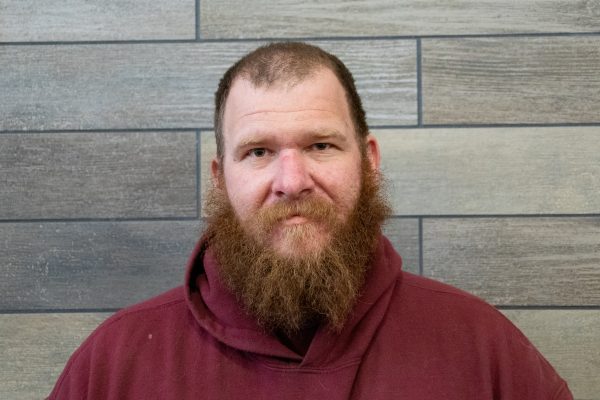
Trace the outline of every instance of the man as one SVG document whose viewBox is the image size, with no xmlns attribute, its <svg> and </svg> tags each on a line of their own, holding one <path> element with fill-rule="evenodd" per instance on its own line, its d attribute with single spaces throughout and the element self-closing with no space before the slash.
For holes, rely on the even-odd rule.
<svg viewBox="0 0 600 400">
<path fill-rule="evenodd" d="M 211 166 L 214 185 L 206 202 L 208 227 L 190 259 L 185 286 L 120 312 L 103 323 L 72 356 L 49 398 L 54 399 L 238 399 L 511 399 L 573 399 L 566 384 L 522 334 L 494 308 L 460 290 L 400 271 L 401 259 L 379 230 L 390 209 L 379 192 L 379 149 L 376 139 L 368 133 L 365 116 L 350 73 L 338 59 L 316 47 L 298 43 L 276 43 L 255 50 L 230 68 L 221 81 L 216 96 L 215 122 L 217 154 Z"/>
</svg>

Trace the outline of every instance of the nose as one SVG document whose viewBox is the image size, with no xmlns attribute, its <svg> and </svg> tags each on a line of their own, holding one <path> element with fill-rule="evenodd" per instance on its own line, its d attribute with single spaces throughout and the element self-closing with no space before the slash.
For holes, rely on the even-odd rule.
<svg viewBox="0 0 600 400">
<path fill-rule="evenodd" d="M 311 193 L 314 189 L 314 182 L 310 174 L 307 163 L 300 151 L 286 149 L 280 153 L 278 162 L 276 168 L 272 189 L 274 194 L 280 199 L 293 200 L 303 197 Z"/>
</svg>

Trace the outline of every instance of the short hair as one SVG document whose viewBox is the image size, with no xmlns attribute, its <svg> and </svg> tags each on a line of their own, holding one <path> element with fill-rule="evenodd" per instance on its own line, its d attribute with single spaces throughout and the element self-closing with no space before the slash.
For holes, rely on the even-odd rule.
<svg viewBox="0 0 600 400">
<path fill-rule="evenodd" d="M 301 82 L 316 71 L 323 67 L 331 70 L 338 79 L 345 92 L 351 118 L 358 139 L 368 136 L 368 127 L 366 121 L 366 116 L 351 73 L 345 65 L 335 56 L 316 46 L 300 42 L 275 42 L 260 47 L 245 55 L 226 71 L 220 81 L 215 96 L 214 126 L 217 149 L 217 157 L 221 159 L 224 151 L 223 120 L 226 102 L 231 88 L 235 80 L 240 77 L 249 81 L 256 87 L 270 87 L 276 84 L 285 83 L 292 86 Z M 359 145 L 362 150 L 363 144 L 359 139 Z"/>
</svg>

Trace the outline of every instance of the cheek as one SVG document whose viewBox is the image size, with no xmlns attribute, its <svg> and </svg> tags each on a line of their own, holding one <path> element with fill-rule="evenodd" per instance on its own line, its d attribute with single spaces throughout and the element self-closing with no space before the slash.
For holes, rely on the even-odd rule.
<svg viewBox="0 0 600 400">
<path fill-rule="evenodd" d="M 227 195 L 232 206 L 239 218 L 245 219 L 259 207 L 261 200 L 264 196 L 264 184 L 256 177 L 252 177 L 239 173 L 232 172 L 231 174 L 226 175 L 225 184 Z"/>
<path fill-rule="evenodd" d="M 350 211 L 355 204 L 358 198 L 360 187 L 360 171 L 353 168 L 344 169 L 340 168 L 332 171 L 328 174 L 324 175 L 324 183 L 325 189 L 333 200 L 336 203 L 342 208 L 344 214 Z"/>
</svg>

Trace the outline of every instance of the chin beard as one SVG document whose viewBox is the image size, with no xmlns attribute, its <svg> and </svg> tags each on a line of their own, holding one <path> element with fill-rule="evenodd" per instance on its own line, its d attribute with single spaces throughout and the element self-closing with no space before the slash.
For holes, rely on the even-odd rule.
<svg viewBox="0 0 600 400">
<path fill-rule="evenodd" d="M 361 291 L 372 255 L 377 245 L 382 223 L 390 213 L 390 209 L 379 188 L 378 179 L 367 161 L 363 159 L 361 189 L 355 205 L 345 220 L 340 220 L 335 204 L 315 196 L 291 202 L 283 201 L 257 211 L 255 215 L 241 223 L 237 217 L 225 192 L 214 187 L 209 191 L 205 207 L 208 217 L 207 236 L 220 267 L 219 271 L 222 282 L 233 292 L 244 309 L 266 330 L 292 334 L 315 322 L 326 322 L 333 331 L 341 331 Z M 302 216 L 308 220 L 302 224 L 286 226 L 281 222 L 293 216 Z M 320 244 L 316 238 L 322 238 Z"/>
</svg>

